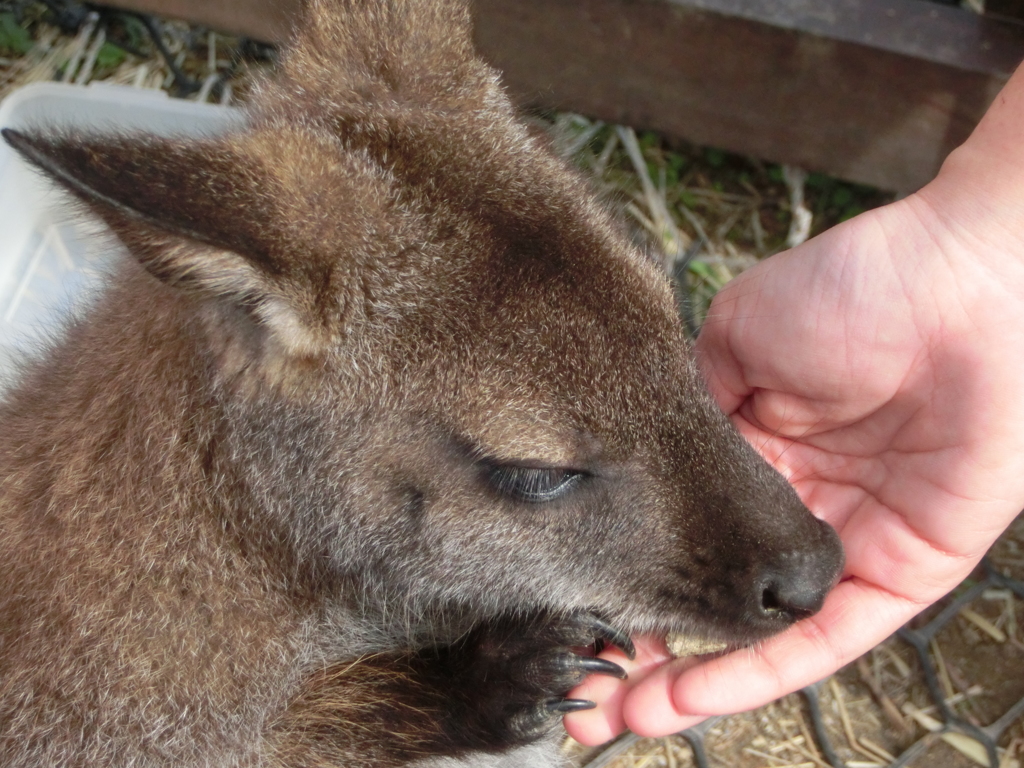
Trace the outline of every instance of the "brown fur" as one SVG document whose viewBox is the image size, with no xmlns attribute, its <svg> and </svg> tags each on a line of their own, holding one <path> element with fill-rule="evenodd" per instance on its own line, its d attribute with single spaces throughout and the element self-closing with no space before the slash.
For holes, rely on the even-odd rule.
<svg viewBox="0 0 1024 768">
<path fill-rule="evenodd" d="M 842 566 L 837 540 L 734 432 L 704 392 L 689 356 L 665 277 L 635 250 L 578 179 L 527 135 L 489 69 L 470 50 L 467 9 L 457 0 L 313 1 L 275 80 L 260 87 L 245 131 L 204 141 L 5 132 L 9 142 L 106 220 L 130 251 L 99 303 L 25 374 L 0 408 L 0 761 L 5 765 L 383 766 L 507 751 L 541 736 L 553 703 L 584 674 L 570 648 L 603 636 L 594 614 L 629 632 L 683 630 L 736 642 L 755 641 L 815 609 Z M 540 502 L 509 488 L 508 464 L 579 471 L 575 484 Z M 508 765 L 532 759 L 511 751 Z"/>
</svg>

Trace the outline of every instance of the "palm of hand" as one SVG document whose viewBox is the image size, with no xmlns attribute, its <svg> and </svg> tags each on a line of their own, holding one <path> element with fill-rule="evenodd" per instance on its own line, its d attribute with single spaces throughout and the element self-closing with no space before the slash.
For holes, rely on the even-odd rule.
<svg viewBox="0 0 1024 768">
<path fill-rule="evenodd" d="M 906 228 L 894 225 L 914 212 L 911 202 L 841 227 L 782 257 L 796 261 L 748 275 L 757 287 L 751 292 L 740 280 L 717 307 L 700 346 L 716 397 L 751 442 L 790 479 L 808 505 L 840 530 L 848 553 L 846 577 L 924 606 L 954 587 L 1008 522 L 1024 495 L 1020 474 L 1024 409 L 1017 394 L 1024 367 L 1010 351 L 1024 345 L 1024 330 L 1010 318 L 1024 319 L 1024 295 L 1010 291 L 1002 276 L 990 276 L 975 262 L 965 276 L 953 246 L 915 258 L 915 244 L 893 247 Z M 876 247 L 900 254 L 902 264 L 884 263 L 871 252 Z M 815 296 L 809 312 L 794 305 Z M 876 228 L 880 242 L 873 242 L 865 227 Z M 764 316 L 786 317 L 794 319 L 764 323 Z M 719 329 L 728 329 L 728 338 L 715 337 Z"/>
</svg>

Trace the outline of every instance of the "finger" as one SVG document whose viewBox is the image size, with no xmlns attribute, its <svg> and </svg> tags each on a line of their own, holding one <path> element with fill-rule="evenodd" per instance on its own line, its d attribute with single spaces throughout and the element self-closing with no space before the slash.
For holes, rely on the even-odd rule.
<svg viewBox="0 0 1024 768">
<path fill-rule="evenodd" d="M 750 291 L 740 284 L 750 282 L 751 276 L 745 273 L 721 290 L 714 298 L 694 347 L 696 360 L 703 373 L 710 392 L 722 410 L 727 414 L 735 412 L 752 391 L 745 381 L 743 366 L 731 348 L 730 335 L 735 330 L 731 321 L 737 312 L 744 312 L 743 306 L 750 303 Z"/>
<path fill-rule="evenodd" d="M 899 597 L 857 579 L 840 583 L 829 597 L 819 614 L 792 627 L 786 632 L 751 649 L 744 649 L 685 671 L 674 679 L 667 697 L 676 713 L 708 715 L 724 714 L 752 709 L 826 677 L 878 644 L 924 608 L 922 603 Z M 625 720 L 630 723 L 641 720 L 657 700 L 660 691 L 649 694 L 632 691 L 623 705 L 626 711 Z M 650 686 L 664 687 L 664 681 L 651 681 Z M 649 683 L 645 680 L 637 689 L 645 688 Z"/>
<path fill-rule="evenodd" d="M 676 680 L 687 670 L 698 666 L 699 662 L 694 658 L 673 661 L 654 670 L 646 676 L 642 684 L 629 692 L 630 705 L 623 708 L 622 719 L 626 726 L 640 737 L 658 737 L 672 734 L 693 726 L 706 719 L 704 715 L 693 715 L 676 708 L 672 691 Z"/>
<path fill-rule="evenodd" d="M 622 716 L 622 703 L 629 688 L 627 684 L 606 676 L 595 676 L 588 679 L 569 694 L 572 698 L 584 698 L 594 702 L 596 706 L 592 709 L 568 714 L 563 719 L 566 730 L 576 741 L 587 746 L 595 746 L 607 742 L 627 729 Z"/>
<path fill-rule="evenodd" d="M 634 638 L 636 657 L 630 660 L 618 647 L 608 647 L 598 656 L 622 667 L 628 675 L 625 681 L 603 675 L 591 675 L 569 693 L 568 697 L 593 701 L 598 705 L 594 709 L 572 713 L 564 718 L 565 727 L 571 736 L 582 744 L 593 746 L 607 742 L 627 728 L 622 716 L 622 703 L 629 689 L 670 658 L 662 639 L 649 637 Z"/>
</svg>

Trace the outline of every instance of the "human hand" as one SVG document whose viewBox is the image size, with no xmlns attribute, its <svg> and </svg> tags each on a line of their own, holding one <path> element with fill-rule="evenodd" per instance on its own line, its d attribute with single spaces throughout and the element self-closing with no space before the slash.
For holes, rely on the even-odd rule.
<svg viewBox="0 0 1024 768">
<path fill-rule="evenodd" d="M 686 728 L 706 716 L 750 709 L 824 677 L 876 645 L 921 610 L 957 586 L 1024 505 L 1024 197 L 1024 157 L 1019 126 L 1024 124 L 1024 69 L 1016 75 L 969 142 L 951 156 L 937 179 L 916 195 L 843 224 L 793 250 L 770 259 L 731 282 L 715 300 L 696 349 L 714 396 L 744 434 L 794 485 L 807 505 L 839 530 L 847 553 L 846 573 L 819 614 L 756 646 L 699 665 L 690 660 L 668 662 L 663 646 L 651 638 L 640 643 L 628 682 L 591 678 L 570 695 L 598 701 L 598 708 L 566 717 L 567 730 L 583 744 L 600 744 L 626 727 L 643 736 L 661 736 Z"/>
</svg>

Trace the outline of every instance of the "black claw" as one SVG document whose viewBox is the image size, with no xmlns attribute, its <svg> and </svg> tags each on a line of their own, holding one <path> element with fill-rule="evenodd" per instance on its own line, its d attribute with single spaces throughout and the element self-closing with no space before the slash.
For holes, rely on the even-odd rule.
<svg viewBox="0 0 1024 768">
<path fill-rule="evenodd" d="M 587 700 L 573 699 L 553 699 L 546 702 L 545 706 L 548 712 L 553 713 L 564 714 L 572 712 L 592 709 L 597 706 L 595 702 Z"/>
<path fill-rule="evenodd" d="M 635 648 L 630 638 L 627 634 L 604 622 L 594 617 L 593 622 L 593 628 L 597 637 L 610 643 L 620 648 L 627 656 L 631 660 L 635 659 L 636 653 Z"/>
<path fill-rule="evenodd" d="M 594 657 L 580 657 L 577 663 L 588 674 L 592 673 L 609 675 L 623 680 L 627 679 L 627 672 L 620 666 L 607 660 Z"/>
</svg>

